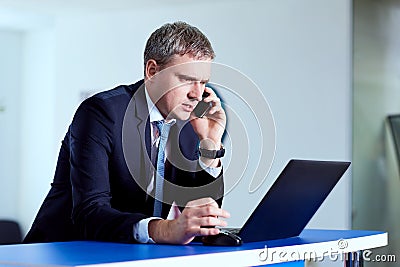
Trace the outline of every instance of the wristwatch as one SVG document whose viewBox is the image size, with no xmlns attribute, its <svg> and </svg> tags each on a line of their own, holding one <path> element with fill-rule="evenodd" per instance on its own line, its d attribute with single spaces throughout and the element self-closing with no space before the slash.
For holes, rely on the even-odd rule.
<svg viewBox="0 0 400 267">
<path fill-rule="evenodd" d="M 223 157 L 225 154 L 225 149 L 222 144 L 221 147 L 219 150 L 211 150 L 200 148 L 199 147 L 200 155 L 203 157 L 211 159 L 214 159 Z"/>
</svg>

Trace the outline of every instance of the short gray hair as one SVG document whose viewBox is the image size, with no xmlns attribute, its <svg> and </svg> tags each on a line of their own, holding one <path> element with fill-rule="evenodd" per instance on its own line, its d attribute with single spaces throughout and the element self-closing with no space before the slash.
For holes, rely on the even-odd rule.
<svg viewBox="0 0 400 267">
<path fill-rule="evenodd" d="M 152 59 L 162 66 L 169 63 L 174 55 L 178 55 L 182 56 L 188 54 L 196 59 L 214 59 L 215 54 L 210 42 L 204 34 L 199 29 L 184 22 L 179 21 L 177 22 L 165 24 L 153 32 L 147 41 L 144 53 L 144 66 L 146 67 L 148 60 Z"/>
</svg>

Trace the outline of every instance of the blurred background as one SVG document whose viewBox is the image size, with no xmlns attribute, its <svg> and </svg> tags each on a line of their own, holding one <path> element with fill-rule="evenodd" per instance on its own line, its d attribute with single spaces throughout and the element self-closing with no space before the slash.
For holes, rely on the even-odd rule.
<svg viewBox="0 0 400 267">
<path fill-rule="evenodd" d="M 0 219 L 13 219 L 20 223 L 23 234 L 27 232 L 50 186 L 54 173 L 59 147 L 76 108 L 85 97 L 120 84 L 131 84 L 143 77 L 143 50 L 150 33 L 166 22 L 182 20 L 196 26 L 208 36 L 217 54 L 216 62 L 228 65 L 244 73 L 258 86 L 266 98 L 274 117 L 276 138 L 274 160 L 268 175 L 256 192 L 248 192 L 251 177 L 244 177 L 225 198 L 224 207 L 231 212 L 230 226 L 241 226 L 290 158 L 353 161 L 350 168 L 307 227 L 334 229 L 365 229 L 389 231 L 390 245 L 379 252 L 388 254 L 400 251 L 399 223 L 400 217 L 399 206 L 400 182 L 395 144 L 386 116 L 400 113 L 400 38 L 396 29 L 400 24 L 400 1 L 391 0 L 301 0 L 257 0 L 245 1 L 233 0 L 173 1 L 91 0 L 70 1 L 52 0 L 0 0 Z M 236 174 L 235 166 L 230 166 L 227 173 Z M 342 263 L 327 263 L 323 266 L 342 266 Z M 228 124 L 228 131 L 235 132 L 235 125 Z"/>
</svg>

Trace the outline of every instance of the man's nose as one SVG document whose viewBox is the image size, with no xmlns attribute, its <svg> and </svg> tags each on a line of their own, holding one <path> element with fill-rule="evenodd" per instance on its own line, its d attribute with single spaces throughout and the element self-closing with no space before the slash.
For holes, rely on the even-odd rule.
<svg viewBox="0 0 400 267">
<path fill-rule="evenodd" d="M 202 95 L 204 91 L 205 85 L 202 83 L 197 81 L 192 83 L 191 89 L 189 93 L 189 97 L 190 99 L 194 99 L 198 101 L 201 101 L 202 99 Z"/>
</svg>

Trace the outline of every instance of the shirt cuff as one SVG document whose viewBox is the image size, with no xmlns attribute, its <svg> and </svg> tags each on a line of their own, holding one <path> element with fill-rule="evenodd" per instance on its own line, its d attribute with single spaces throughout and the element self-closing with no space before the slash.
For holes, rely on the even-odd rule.
<svg viewBox="0 0 400 267">
<path fill-rule="evenodd" d="M 148 225 L 151 220 L 157 219 L 161 219 L 162 218 L 154 217 L 148 217 L 150 218 L 143 219 L 138 222 L 134 224 L 133 229 L 133 235 L 136 241 L 140 243 L 155 243 L 149 236 L 148 229 Z"/>
<path fill-rule="evenodd" d="M 202 169 L 203 169 L 208 173 L 215 178 L 216 178 L 220 175 L 222 168 L 222 164 L 218 167 L 210 167 L 203 163 L 201 159 L 199 159 L 199 164 Z"/>
</svg>

